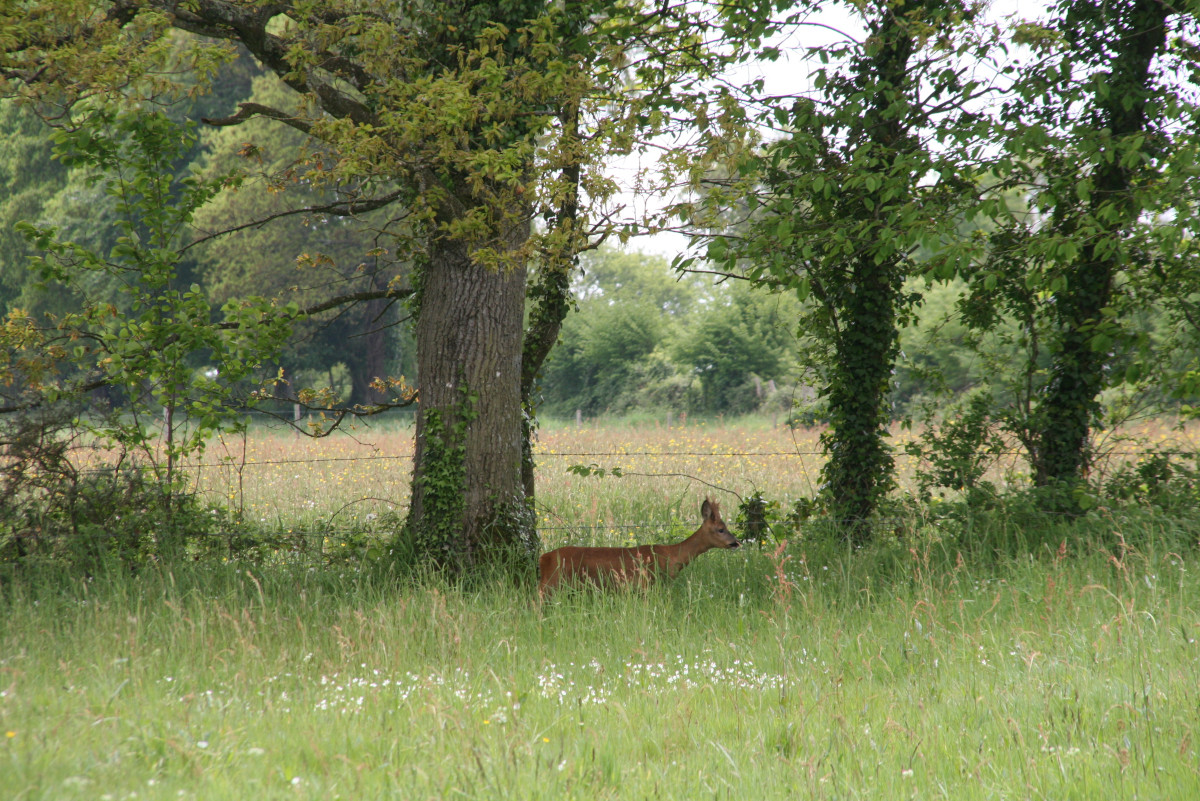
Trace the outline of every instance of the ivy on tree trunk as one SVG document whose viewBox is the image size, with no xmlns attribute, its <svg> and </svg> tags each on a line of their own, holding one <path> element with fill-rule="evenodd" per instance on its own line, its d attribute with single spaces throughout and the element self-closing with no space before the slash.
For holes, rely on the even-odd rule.
<svg viewBox="0 0 1200 801">
<path fill-rule="evenodd" d="M 1088 181 L 1092 186 L 1073 203 L 1070 195 L 1059 198 L 1051 218 L 1051 230 L 1062 239 L 1076 243 L 1075 256 L 1063 265 L 1052 308 L 1053 326 L 1060 334 L 1054 348 L 1049 380 L 1033 413 L 1028 438 L 1036 485 L 1071 487 L 1086 474 L 1090 460 L 1087 444 L 1099 410 L 1098 397 L 1108 383 L 1105 373 L 1113 343 L 1121 336 L 1120 324 L 1110 312 L 1115 283 L 1130 254 L 1118 243 L 1144 210 L 1134 194 L 1135 184 L 1147 172 L 1139 151 L 1142 137 L 1152 137 L 1146 105 L 1154 100 L 1154 79 L 1150 66 L 1165 47 L 1171 6 L 1156 0 L 1136 0 L 1128 3 L 1098 5 L 1087 2 L 1066 3 L 1062 26 L 1068 45 L 1068 58 L 1102 71 L 1093 79 L 1089 110 L 1082 121 L 1103 133 L 1074 158 L 1048 162 L 1068 169 L 1051 181 Z"/>
<path fill-rule="evenodd" d="M 821 439 L 827 455 L 821 491 L 826 507 L 849 541 L 861 545 L 871 537 L 872 518 L 894 482 L 894 463 L 888 438 L 889 398 L 901 327 L 921 300 L 904 282 L 930 268 L 914 258 L 920 246 L 953 242 L 956 209 L 972 202 L 959 166 L 979 127 L 967 108 L 983 91 L 971 77 L 972 61 L 987 49 L 987 40 L 972 30 L 973 12 L 963 3 L 922 2 L 856 5 L 866 29 L 864 41 L 820 47 L 821 63 L 810 76 L 817 90 L 769 100 L 757 111 L 756 124 L 776 128 L 777 137 L 755 148 L 715 131 L 696 155 L 711 162 L 713 175 L 700 202 L 676 207 L 676 213 L 714 232 L 702 237 L 709 265 L 766 289 L 794 292 L 805 305 L 797 330 L 818 381 L 829 426 Z M 796 12 L 800 16 L 821 4 L 809 3 Z M 748 99 L 760 93 L 752 86 L 745 88 Z M 936 151 L 924 143 L 938 140 Z"/>
<path fill-rule="evenodd" d="M 485 269 L 475 264 L 465 244 L 441 238 L 432 243 L 427 265 L 422 265 L 416 335 L 421 368 L 412 495 L 407 527 L 418 557 L 458 572 L 518 556 L 532 562 L 538 550 L 532 518 L 523 512 L 525 495 L 522 480 L 523 430 L 521 416 L 521 348 L 526 277 L 524 267 Z M 511 231 L 514 246 L 521 244 L 520 231 Z"/>
</svg>

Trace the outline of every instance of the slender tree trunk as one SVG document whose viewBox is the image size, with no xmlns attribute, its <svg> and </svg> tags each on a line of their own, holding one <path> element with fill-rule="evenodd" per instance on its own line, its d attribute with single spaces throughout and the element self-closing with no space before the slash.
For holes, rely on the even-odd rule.
<svg viewBox="0 0 1200 801">
<path fill-rule="evenodd" d="M 574 265 L 572 261 L 546 270 L 540 275 L 533 299 L 534 305 L 530 312 L 530 325 L 526 333 L 523 349 L 521 390 L 523 435 L 522 482 L 526 501 L 532 505 L 536 488 L 533 452 L 533 437 L 536 427 L 536 403 L 533 396 L 535 381 L 543 363 L 557 340 L 561 325 L 570 309 L 570 270 Z"/>
<path fill-rule="evenodd" d="M 833 515 L 853 544 L 862 545 L 871 537 L 870 518 L 894 481 L 894 464 L 887 438 L 887 399 L 898 346 L 897 311 L 906 268 L 903 255 L 876 251 L 873 234 L 882 226 L 880 209 L 903 203 L 918 176 L 908 176 L 902 159 L 920 144 L 912 139 L 908 119 L 910 84 L 907 65 L 915 46 L 907 19 L 889 9 L 871 29 L 878 46 L 858 62 L 856 80 L 874 99 L 857 127 L 849 132 L 871 159 L 870 168 L 880 176 L 878 187 L 888 189 L 889 195 L 864 188 L 848 193 L 841 203 L 844 215 L 862 222 L 863 252 L 854 256 L 842 276 L 843 286 L 829 288 L 839 296 L 838 330 L 835 340 L 835 358 L 829 395 L 830 430 L 822 439 L 829 458 L 823 470 L 825 493 Z"/>
<path fill-rule="evenodd" d="M 1114 52 L 1105 59 L 1110 72 L 1094 102 L 1096 126 L 1111 132 L 1109 150 L 1100 158 L 1093 176 L 1093 188 L 1088 217 L 1109 223 L 1108 231 L 1098 236 L 1077 234 L 1078 217 L 1069 211 L 1061 225 L 1065 233 L 1081 240 L 1080 256 L 1067 269 L 1065 289 L 1056 294 L 1054 308 L 1061 339 L 1051 366 L 1051 379 L 1034 414 L 1033 453 L 1034 480 L 1038 486 L 1070 486 L 1083 478 L 1089 465 L 1088 440 L 1099 406 L 1097 398 L 1106 385 L 1107 348 L 1097 346 L 1097 334 L 1115 326 L 1103 313 L 1111 304 L 1117 272 L 1127 266 L 1118 249 L 1110 246 L 1121 230 L 1136 223 L 1141 210 L 1131 194 L 1137 173 L 1142 169 L 1140 159 L 1126 160 L 1119 148 L 1124 139 L 1148 131 L 1146 104 L 1154 93 L 1149 67 L 1165 47 L 1169 6 L 1157 0 L 1138 0 L 1106 9 L 1082 2 L 1068 12 L 1065 28 L 1074 32 L 1073 16 L 1111 14 L 1104 26 L 1117 44 Z"/>
<path fill-rule="evenodd" d="M 412 497 L 407 529 L 418 558 L 457 573 L 494 562 L 536 559 L 537 543 L 521 480 L 523 431 L 520 387 L 523 315 L 526 279 L 524 267 L 495 270 L 476 265 L 463 242 L 439 238 L 433 244 L 424 274 L 416 329 L 419 391 Z"/>
<path fill-rule="evenodd" d="M 835 376 L 829 398 L 831 428 L 824 442 L 829 459 L 823 471 L 831 510 L 853 544 L 862 545 L 871 537 L 869 519 L 893 483 L 894 464 L 887 438 L 887 400 L 898 341 L 896 309 L 901 281 L 898 264 L 889 261 L 877 266 L 872 259 L 860 259 L 855 265 L 852 278 L 856 290 L 843 310 L 842 329 L 836 340 Z"/>
<path fill-rule="evenodd" d="M 533 439 L 537 424 L 536 415 L 535 383 L 542 366 L 557 341 L 562 324 L 571 308 L 572 298 L 570 286 L 571 276 L 577 265 L 577 230 L 581 163 L 576 160 L 568 163 L 561 172 L 562 183 L 567 188 L 562 201 L 549 223 L 561 237 L 558 250 L 547 259 L 529 293 L 531 304 L 522 352 L 521 397 L 523 412 L 523 440 L 522 481 L 527 503 L 532 506 L 536 490 Z M 561 111 L 560 120 L 573 141 L 577 141 L 580 119 L 579 106 L 577 101 Z"/>
<path fill-rule="evenodd" d="M 1099 410 L 1098 397 L 1105 385 L 1104 367 L 1109 355 L 1091 346 L 1095 325 L 1104 325 L 1101 312 L 1111 301 L 1113 280 L 1117 265 L 1109 260 L 1097 259 L 1076 265 L 1068 279 L 1068 289 L 1056 297 L 1060 310 L 1058 316 L 1064 331 L 1051 367 L 1051 378 L 1042 396 L 1040 409 L 1033 417 L 1039 427 L 1032 438 L 1036 450 L 1031 454 L 1035 485 L 1040 486 L 1070 485 L 1085 476 L 1090 460 L 1087 446 L 1092 424 Z"/>
<path fill-rule="evenodd" d="M 385 299 L 365 301 L 360 312 L 363 316 L 363 328 L 362 335 L 354 340 L 354 347 L 361 348 L 361 353 L 350 362 L 352 369 L 353 398 L 354 402 L 368 405 L 382 403 L 387 400 L 387 394 L 372 387 L 372 382 L 387 377 L 387 331 L 383 318 L 389 301 Z M 374 281 L 370 288 L 374 290 L 382 288 Z"/>
</svg>

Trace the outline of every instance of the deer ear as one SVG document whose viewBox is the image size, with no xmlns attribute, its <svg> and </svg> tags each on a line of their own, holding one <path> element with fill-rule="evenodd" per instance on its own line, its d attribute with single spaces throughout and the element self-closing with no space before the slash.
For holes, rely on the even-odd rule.
<svg viewBox="0 0 1200 801">
<path fill-rule="evenodd" d="M 710 499 L 706 498 L 702 504 L 701 512 L 702 516 L 702 519 L 707 520 L 712 519 L 714 505 Z"/>
</svg>

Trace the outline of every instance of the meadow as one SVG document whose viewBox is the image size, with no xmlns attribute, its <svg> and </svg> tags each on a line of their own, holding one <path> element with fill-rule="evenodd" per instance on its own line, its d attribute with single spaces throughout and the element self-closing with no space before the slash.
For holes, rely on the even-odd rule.
<svg viewBox="0 0 1200 801">
<path fill-rule="evenodd" d="M 1200 798 L 1200 592 L 1195 521 L 1150 510 L 1101 508 L 1032 536 L 1018 515 L 979 521 L 966 533 L 932 518 L 859 554 L 815 538 L 706 554 L 675 580 L 640 594 L 568 593 L 541 605 L 531 588 L 500 578 L 468 587 L 366 567 L 282 560 L 269 566 L 212 561 L 85 576 L 47 571 L 0 583 L 0 799 L 255 799 L 1030 798 Z M 717 496 L 730 520 L 738 492 L 791 498 L 809 494 L 820 465 L 803 439 L 769 427 L 563 428 L 542 431 L 539 508 L 546 542 L 674 540 L 696 528 L 702 495 Z M 284 527 L 348 524 L 402 505 L 407 477 L 402 430 L 316 444 L 278 435 L 249 438 L 220 483 L 215 467 L 196 472 L 201 490 Z M 580 476 L 565 469 L 572 463 L 622 468 L 624 476 Z M 1031 545 L 1004 553 L 986 544 L 1020 534 Z"/>
<path fill-rule="evenodd" d="M 784 505 L 816 495 L 822 463 L 818 430 L 773 426 L 763 418 L 667 426 L 661 421 L 640 424 L 552 422 L 543 426 L 536 442 L 539 525 L 547 548 L 568 542 L 621 543 L 668 537 L 696 527 L 700 500 L 708 493 L 728 510 L 755 491 Z M 253 525 L 284 532 L 297 529 L 330 532 L 361 529 L 383 516 L 403 514 L 408 495 L 413 447 L 411 426 L 361 426 L 325 440 L 255 428 L 249 436 L 216 440 L 190 469 L 196 488 L 208 502 L 237 510 Z M 1103 470 L 1133 458 L 1146 448 L 1200 452 L 1200 426 L 1177 427 L 1172 420 L 1158 419 L 1112 434 L 1101 441 Z M 1027 484 L 1028 468 L 1017 455 L 997 458 L 986 476 L 1002 491 Z M 902 452 L 904 445 L 919 433 L 895 427 L 893 432 L 900 491 L 911 492 L 919 460 Z M 570 467 L 591 465 L 607 472 L 603 477 L 577 475 Z"/>
</svg>

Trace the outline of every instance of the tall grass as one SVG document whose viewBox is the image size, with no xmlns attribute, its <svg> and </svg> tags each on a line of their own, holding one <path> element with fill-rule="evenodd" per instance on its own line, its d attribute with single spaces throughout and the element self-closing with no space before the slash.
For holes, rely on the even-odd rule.
<svg viewBox="0 0 1200 801">
<path fill-rule="evenodd" d="M 973 514 L 907 509 L 892 536 L 857 554 L 817 537 L 706 554 L 675 580 L 641 593 L 567 593 L 541 604 L 532 589 L 501 578 L 463 587 L 342 560 L 268 561 L 268 566 L 209 561 L 80 575 L 51 565 L 0 578 L 0 799 L 740 798 L 1200 798 L 1200 582 L 1196 548 L 1200 525 L 1192 516 L 1098 508 L 1081 518 L 1046 519 L 1014 505 Z M 567 426 L 542 432 L 538 512 L 545 544 L 676 540 L 696 527 L 704 493 L 723 501 L 729 522 L 736 497 L 759 489 L 779 500 L 810 495 L 819 466 L 806 442 L 780 430 L 648 427 L 624 432 Z M 241 507 L 265 528 L 362 526 L 367 516 L 401 509 L 406 495 L 408 432 L 379 430 L 318 447 L 293 437 L 260 436 L 208 450 L 227 465 L 196 471 L 200 491 Z M 565 470 L 573 462 L 621 468 L 625 477 L 584 477 Z"/>
<path fill-rule="evenodd" d="M 700 499 L 706 492 L 729 507 L 756 491 L 782 502 L 815 496 L 823 463 L 818 430 L 794 430 L 744 422 L 679 425 L 616 423 L 610 425 L 546 423 L 535 444 L 538 478 L 539 523 L 549 546 L 582 536 L 597 541 L 660 539 L 696 525 Z M 202 500 L 237 511 L 252 526 L 268 530 L 358 530 L 387 515 L 405 513 L 411 476 L 412 428 L 393 424 L 355 427 L 348 435 L 318 440 L 257 428 L 247 437 L 214 442 L 190 472 Z M 1125 432 L 1157 447 L 1195 451 L 1197 429 L 1176 430 L 1164 419 Z M 1028 467 L 1014 455 L 1000 459 L 987 476 L 1002 491 L 1027 485 Z M 893 435 L 900 488 L 910 490 L 920 461 L 901 448 L 915 433 L 897 427 Z M 581 477 L 568 471 L 572 464 L 621 469 L 625 477 Z M 1111 462 L 1117 465 L 1134 448 L 1127 448 Z"/>
<path fill-rule="evenodd" d="M 532 590 L 498 579 L 470 589 L 374 572 L 200 564 L 87 577 L 36 574 L 3 584 L 0 621 L 0 799 L 663 798 L 1200 798 L 1200 596 L 1193 528 L 1147 516 L 1118 519 L 1096 516 L 1066 539 L 1013 557 L 963 539 L 911 538 L 852 555 L 821 541 L 707 554 L 674 581 L 641 593 L 571 593 L 539 605 Z M 975 543 L 1000 535 L 981 521 Z"/>
</svg>

